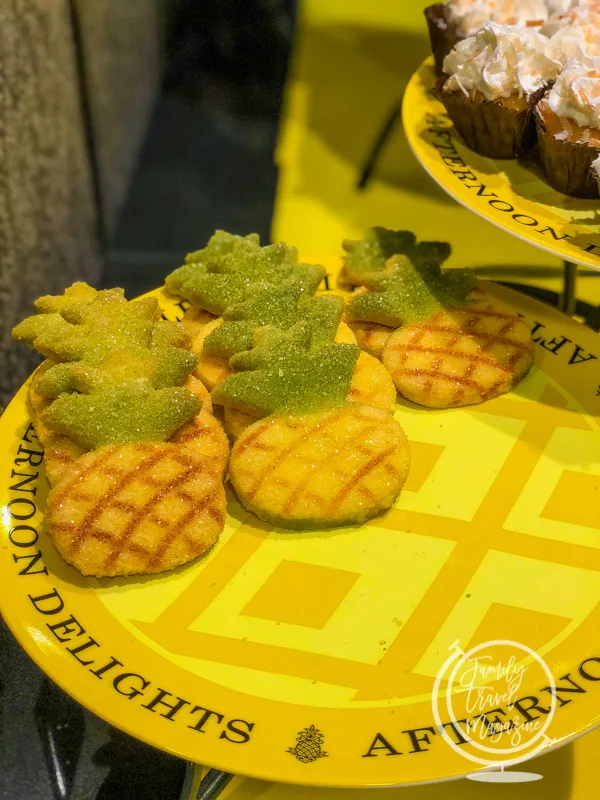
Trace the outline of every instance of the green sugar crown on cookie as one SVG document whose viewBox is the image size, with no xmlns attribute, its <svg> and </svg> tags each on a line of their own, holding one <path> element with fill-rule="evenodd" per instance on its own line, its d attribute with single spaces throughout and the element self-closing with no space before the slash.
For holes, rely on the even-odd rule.
<svg viewBox="0 0 600 800">
<path fill-rule="evenodd" d="M 95 449 L 110 444 L 144 441 L 165 441 L 180 427 L 197 414 L 201 406 L 201 401 L 182 386 L 154 389 L 135 380 L 131 380 L 104 390 L 86 394 L 61 394 L 42 414 L 42 421 L 55 431 L 68 437 L 87 450 Z"/>
<path fill-rule="evenodd" d="M 162 320 L 159 306 L 155 297 L 128 302 L 120 288 L 97 292 L 88 287 L 92 293 L 83 298 L 68 289 L 62 297 L 43 297 L 35 304 L 42 312 L 26 319 L 13 330 L 13 337 L 28 344 L 57 363 L 36 381 L 35 390 L 46 397 L 55 397 L 64 392 L 77 391 L 87 392 L 121 383 L 126 379 L 141 379 L 153 388 L 163 388 L 180 384 L 194 368 L 197 358 L 186 349 L 187 335 L 181 324 Z"/>
<path fill-rule="evenodd" d="M 34 382 L 35 391 L 49 398 L 57 398 L 43 413 L 43 420 L 54 430 L 89 448 L 117 442 L 163 440 L 200 410 L 201 402 L 180 385 L 196 365 L 197 358 L 186 349 L 188 338 L 182 325 L 162 320 L 158 303 L 154 297 L 128 302 L 121 288 L 98 292 L 85 284 L 73 284 L 62 296 L 41 298 L 35 303 L 40 313 L 24 320 L 13 331 L 14 338 L 35 348 L 55 363 Z"/>
<path fill-rule="evenodd" d="M 204 349 L 207 354 L 230 358 L 236 354 L 252 348 L 254 331 L 263 326 L 269 325 L 286 331 L 299 321 L 306 321 L 316 338 L 323 342 L 333 342 L 343 311 L 343 301 L 341 297 L 334 296 L 312 297 L 293 279 L 288 279 L 278 287 L 268 284 L 258 284 L 248 298 L 242 302 L 229 307 L 224 314 L 224 322 L 207 336 L 204 342 Z"/>
<path fill-rule="evenodd" d="M 260 327 L 254 333 L 252 350 L 238 354 L 231 359 L 231 365 L 238 371 L 216 386 L 212 394 L 215 403 L 240 410 L 257 417 L 262 417 L 272 414 L 300 414 L 321 411 L 343 404 L 350 387 L 354 367 L 360 351 L 356 345 L 324 343 L 319 331 L 312 326 L 310 319 L 299 320 L 286 332 L 271 326 Z"/>
<path fill-rule="evenodd" d="M 167 277 L 165 283 L 168 291 L 188 299 L 193 305 L 221 316 L 230 306 L 241 303 L 251 295 L 257 285 L 271 284 L 277 286 L 286 279 L 293 279 L 307 294 L 312 294 L 326 275 L 322 266 L 298 264 L 296 249 L 281 243 L 260 247 L 258 235 L 254 234 L 244 237 L 237 236 L 218 230 L 209 241 L 205 248 L 188 255 L 185 264 Z"/>
<path fill-rule="evenodd" d="M 432 261 L 441 264 L 450 256 L 451 249 L 449 244 L 442 242 L 430 242 L 426 241 L 418 243 L 414 234 L 408 231 L 395 231 L 380 227 L 375 227 L 368 230 L 362 240 L 344 240 L 343 247 L 346 252 L 342 276 L 345 281 L 354 285 L 363 285 L 373 273 L 388 270 L 387 260 L 396 255 L 403 255 L 416 264 Z"/>
<path fill-rule="evenodd" d="M 413 324 L 425 321 L 440 310 L 461 306 L 468 302 L 468 296 L 475 284 L 475 276 L 472 271 L 455 269 L 441 270 L 439 259 L 412 260 L 406 256 L 395 255 L 386 262 L 386 271 L 371 274 L 363 283 L 369 291 L 352 299 L 347 306 L 348 317 L 354 320 L 378 323 L 395 328 L 405 324 Z"/>
</svg>

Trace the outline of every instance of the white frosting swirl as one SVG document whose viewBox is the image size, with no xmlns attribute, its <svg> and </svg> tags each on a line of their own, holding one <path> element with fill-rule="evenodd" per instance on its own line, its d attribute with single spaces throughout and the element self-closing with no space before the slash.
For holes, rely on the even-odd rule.
<svg viewBox="0 0 600 800">
<path fill-rule="evenodd" d="M 525 25 L 533 23 L 541 24 L 548 20 L 550 14 L 567 11 L 571 6 L 563 9 L 564 3 L 573 0 L 446 0 L 446 13 L 460 35 L 464 37 L 473 35 L 488 22 L 492 22 L 502 25 Z M 559 4 L 556 11 L 549 12 L 548 3 Z"/>
<path fill-rule="evenodd" d="M 550 39 L 548 50 L 550 56 L 564 65 L 571 59 L 581 60 L 587 57 L 593 57 L 600 56 L 600 1 L 595 11 L 591 8 L 578 8 L 558 17 L 554 17 L 544 26 L 543 31 Z"/>
<path fill-rule="evenodd" d="M 444 72 L 450 76 L 444 87 L 444 91 L 478 91 L 488 100 L 533 94 L 555 79 L 560 68 L 560 63 L 550 58 L 546 52 L 548 41 L 546 37 L 530 29 L 514 26 L 500 26 L 489 22 L 475 35 L 460 42 L 444 61 Z"/>
<path fill-rule="evenodd" d="M 600 129 L 600 58 L 586 58 L 580 63 L 573 61 L 568 62 L 564 71 L 560 74 L 548 96 L 547 100 L 549 108 L 560 117 L 573 120 L 581 127 Z"/>
<path fill-rule="evenodd" d="M 566 14 L 570 10 L 580 5 L 585 4 L 585 0 L 546 0 L 546 4 L 549 16 Z"/>
</svg>

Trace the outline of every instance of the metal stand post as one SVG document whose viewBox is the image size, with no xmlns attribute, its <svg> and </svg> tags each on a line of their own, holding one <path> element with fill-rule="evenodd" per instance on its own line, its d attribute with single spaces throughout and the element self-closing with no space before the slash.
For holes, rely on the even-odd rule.
<svg viewBox="0 0 600 800">
<path fill-rule="evenodd" d="M 202 780 L 197 793 L 196 800 L 215 800 L 222 792 L 233 778 L 232 774 L 220 771 L 215 769 L 210 769 Z"/>
<path fill-rule="evenodd" d="M 563 291 L 560 300 L 560 310 L 564 313 L 570 316 L 574 315 L 576 307 L 576 285 L 578 270 L 578 265 L 564 260 L 563 283 Z"/>
<path fill-rule="evenodd" d="M 392 108 L 390 113 L 384 123 L 375 140 L 362 170 L 357 186 L 357 190 L 364 190 L 371 178 L 384 147 L 393 131 L 401 112 L 401 103 Z"/>
</svg>

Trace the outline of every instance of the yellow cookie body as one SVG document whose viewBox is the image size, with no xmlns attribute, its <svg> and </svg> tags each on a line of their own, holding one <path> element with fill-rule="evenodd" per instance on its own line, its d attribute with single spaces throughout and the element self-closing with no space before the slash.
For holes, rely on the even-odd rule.
<svg viewBox="0 0 600 800">
<path fill-rule="evenodd" d="M 181 321 L 192 341 L 200 334 L 208 323 L 215 320 L 215 315 L 202 309 L 191 307 L 185 312 Z"/>
<path fill-rule="evenodd" d="M 376 358 L 380 358 L 386 343 L 394 329 L 374 322 L 367 322 L 351 321 L 349 325 L 353 332 L 360 348 Z"/>
<path fill-rule="evenodd" d="M 209 334 L 223 323 L 223 319 L 210 315 L 211 319 L 198 330 L 192 341 L 191 351 L 198 356 L 198 361 L 194 370 L 194 375 L 201 380 L 210 392 L 219 383 L 232 374 L 228 359 L 208 354 L 204 352 L 204 340 Z"/>
<path fill-rule="evenodd" d="M 221 474 L 225 473 L 229 456 L 229 444 L 226 433 L 220 423 L 213 415 L 210 394 L 204 385 L 196 378 L 190 376 L 186 382 L 185 386 L 202 400 L 203 404 L 201 409 L 195 417 L 175 432 L 169 441 L 190 448 L 197 454 L 214 464 L 215 469 L 219 470 Z"/>
<path fill-rule="evenodd" d="M 233 447 L 230 463 L 230 478 L 241 502 L 261 518 L 278 526 L 296 529 L 321 528 L 361 523 L 393 505 L 407 477 L 410 461 L 408 443 L 402 428 L 390 415 L 379 409 L 359 404 L 348 404 L 332 411 L 295 417 L 269 417 L 255 423 L 243 432 Z"/>
<path fill-rule="evenodd" d="M 52 433 L 52 439 L 44 445 L 44 457 L 46 473 L 50 486 L 54 486 L 72 466 L 75 462 L 85 451 L 77 444 L 67 437 Z M 34 423 L 34 427 L 39 423 Z"/>
<path fill-rule="evenodd" d="M 226 407 L 224 409 L 224 427 L 227 434 L 233 441 L 237 440 L 244 430 L 257 421 L 257 418 L 237 409 Z"/>
<path fill-rule="evenodd" d="M 336 333 L 335 340 L 336 343 L 353 344 L 357 344 L 357 339 L 353 332 L 347 323 L 343 321 L 341 321 L 338 326 Z"/>
<path fill-rule="evenodd" d="M 226 500 L 220 469 L 188 448 L 169 443 L 137 443 L 104 447 L 81 456 L 48 495 L 46 518 L 51 536 L 62 557 L 85 575 L 107 577 L 158 572 L 173 569 L 197 557 L 214 545 L 224 525 Z"/>
<path fill-rule="evenodd" d="M 365 352 L 361 352 L 354 368 L 350 390 L 346 397 L 346 401 L 374 406 L 390 413 L 394 410 L 397 395 L 395 386 L 389 372 L 379 360 Z"/>
<path fill-rule="evenodd" d="M 532 365 L 533 345 L 528 326 L 515 314 L 484 300 L 464 307 L 441 311 L 422 324 L 407 325 L 397 330 L 388 340 L 382 353 L 382 362 L 389 371 L 399 393 L 416 404 L 436 408 L 450 408 L 480 403 L 513 388 Z"/>
<path fill-rule="evenodd" d="M 202 410 L 207 411 L 212 414 L 213 408 L 211 396 L 210 392 L 200 379 L 191 374 L 186 380 L 183 386 L 202 401 Z"/>
</svg>

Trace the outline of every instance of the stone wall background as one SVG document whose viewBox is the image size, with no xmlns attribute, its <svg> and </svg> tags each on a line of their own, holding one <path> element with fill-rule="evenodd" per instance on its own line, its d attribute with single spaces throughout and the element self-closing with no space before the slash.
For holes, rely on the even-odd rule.
<svg viewBox="0 0 600 800">
<path fill-rule="evenodd" d="M 39 360 L 34 352 L 11 341 L 11 328 L 32 310 L 32 301 L 41 294 L 58 293 L 75 280 L 100 282 L 107 239 L 111 234 L 128 185 L 157 88 L 158 64 L 158 38 L 154 0 L 3 0 L 0 4 L 0 403 L 5 405 Z"/>
</svg>

